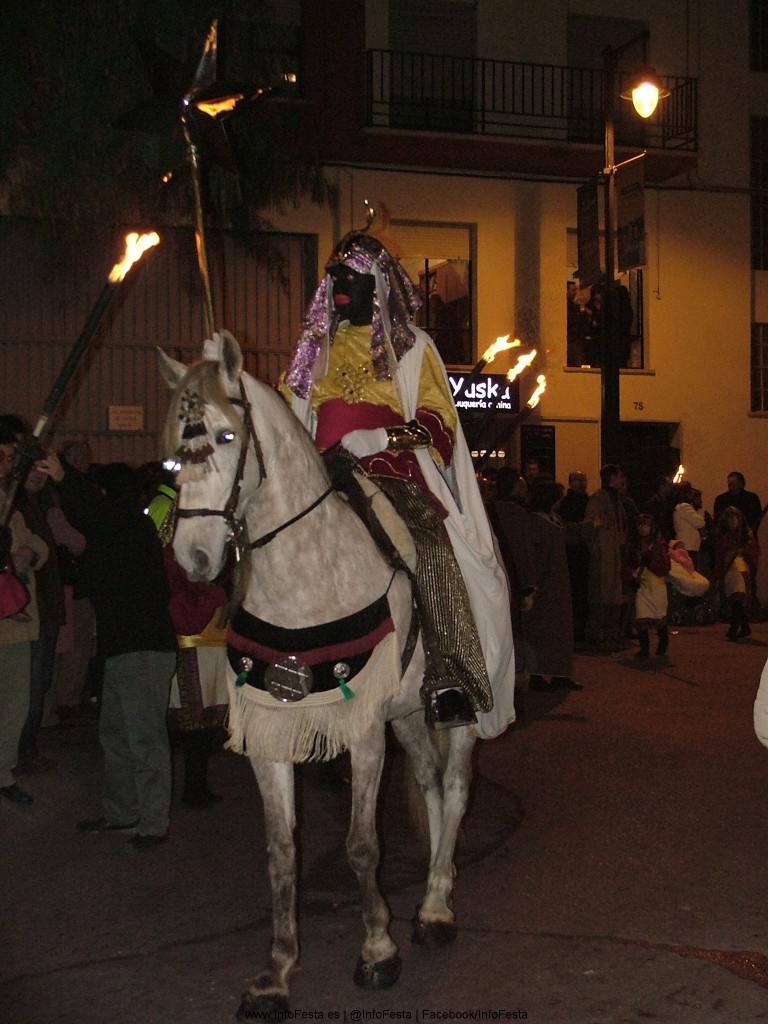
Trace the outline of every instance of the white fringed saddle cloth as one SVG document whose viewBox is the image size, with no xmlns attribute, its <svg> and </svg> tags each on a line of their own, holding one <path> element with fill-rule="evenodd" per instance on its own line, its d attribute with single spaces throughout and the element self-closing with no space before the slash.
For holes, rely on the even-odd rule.
<svg viewBox="0 0 768 1024">
<path fill-rule="evenodd" d="M 287 629 L 259 619 L 240 608 L 232 620 L 227 640 L 230 671 L 229 747 L 235 751 L 280 761 L 330 760 L 364 736 L 382 703 L 397 693 L 401 684 L 398 645 L 386 594 L 361 611 L 335 621 L 299 629 Z M 264 680 L 268 667 L 293 656 L 312 670 L 311 692 L 301 700 L 286 703 L 270 695 Z M 341 662 L 348 670 L 342 687 L 334 670 Z"/>
</svg>

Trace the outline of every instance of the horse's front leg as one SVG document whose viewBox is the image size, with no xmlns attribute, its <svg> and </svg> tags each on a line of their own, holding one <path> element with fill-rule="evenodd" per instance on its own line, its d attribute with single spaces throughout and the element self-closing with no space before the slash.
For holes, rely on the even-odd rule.
<svg viewBox="0 0 768 1024">
<path fill-rule="evenodd" d="M 295 798 L 293 765 L 289 763 L 277 763 L 254 757 L 251 762 L 260 789 L 264 810 L 273 910 L 273 937 L 270 960 L 243 996 L 237 1015 L 237 1021 L 278 1019 L 288 1011 L 289 981 L 298 959 L 298 945 L 296 915 L 296 854 L 294 838 L 295 820 Z"/>
<path fill-rule="evenodd" d="M 376 809 L 385 751 L 385 729 L 382 721 L 373 724 L 363 741 L 351 747 L 352 785 L 352 815 L 347 841 L 348 860 L 359 882 L 366 935 L 358 964 L 354 973 L 355 984 L 366 989 L 380 989 L 389 987 L 397 981 L 401 968 L 401 961 L 388 929 L 390 918 L 389 910 L 378 887 L 376 876 L 379 860 L 379 845 L 376 830 Z"/>
<path fill-rule="evenodd" d="M 452 897 L 455 875 L 454 857 L 458 831 L 467 807 L 472 768 L 471 759 L 476 736 L 473 730 L 466 727 L 450 729 L 448 755 L 443 777 L 443 810 L 442 825 L 437 846 L 432 855 L 425 897 L 413 921 L 413 941 L 422 944 L 444 945 L 454 939 L 456 934 L 455 917 L 452 908 Z"/>
</svg>

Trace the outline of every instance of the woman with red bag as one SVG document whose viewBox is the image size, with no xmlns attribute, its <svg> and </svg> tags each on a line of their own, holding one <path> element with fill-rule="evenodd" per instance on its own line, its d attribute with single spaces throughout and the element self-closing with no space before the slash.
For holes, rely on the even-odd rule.
<svg viewBox="0 0 768 1024">
<path fill-rule="evenodd" d="M 29 601 L 21 612 L 0 618 L 0 796 L 16 804 L 30 804 L 34 799 L 15 783 L 13 771 L 17 764 L 19 741 L 29 710 L 30 694 L 31 642 L 37 639 L 39 624 L 35 591 L 35 571 L 46 562 L 50 551 L 44 541 L 29 530 L 20 513 L 14 509 L 8 521 L 4 565 L 9 562 L 15 575 L 21 578 L 29 594 Z M 19 436 L 12 426 L 0 421 L 0 502 L 4 503 L 8 477 L 12 468 Z"/>
</svg>

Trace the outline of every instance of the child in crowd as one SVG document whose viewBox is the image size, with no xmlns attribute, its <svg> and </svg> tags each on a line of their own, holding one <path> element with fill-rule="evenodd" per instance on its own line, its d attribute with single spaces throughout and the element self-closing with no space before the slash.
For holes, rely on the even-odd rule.
<svg viewBox="0 0 768 1024">
<path fill-rule="evenodd" d="M 645 658 L 649 656 L 649 630 L 655 627 L 658 637 L 656 655 L 660 656 L 666 653 L 668 645 L 668 630 L 666 622 L 668 599 L 666 577 L 670 570 L 670 559 L 668 547 L 653 517 L 644 513 L 637 518 L 637 544 L 635 554 L 636 567 L 633 574 L 636 587 L 635 600 L 635 624 L 640 647 L 635 657 Z"/>
<path fill-rule="evenodd" d="M 747 612 L 747 600 L 751 589 L 750 574 L 756 570 L 759 553 L 759 546 L 742 512 L 734 506 L 728 506 L 718 520 L 715 539 L 715 580 L 720 587 L 723 602 L 726 608 L 729 624 L 726 636 L 731 641 L 747 637 L 751 634 Z"/>
</svg>

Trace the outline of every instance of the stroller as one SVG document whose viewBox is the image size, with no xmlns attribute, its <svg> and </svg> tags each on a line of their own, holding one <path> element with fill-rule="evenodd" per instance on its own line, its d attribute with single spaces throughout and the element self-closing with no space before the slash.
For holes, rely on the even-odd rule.
<svg viewBox="0 0 768 1024">
<path fill-rule="evenodd" d="M 669 596 L 667 618 L 671 625 L 711 625 L 717 620 L 720 601 L 719 588 L 713 586 L 707 578 L 694 570 L 687 569 L 673 559 L 667 581 Z"/>
</svg>

